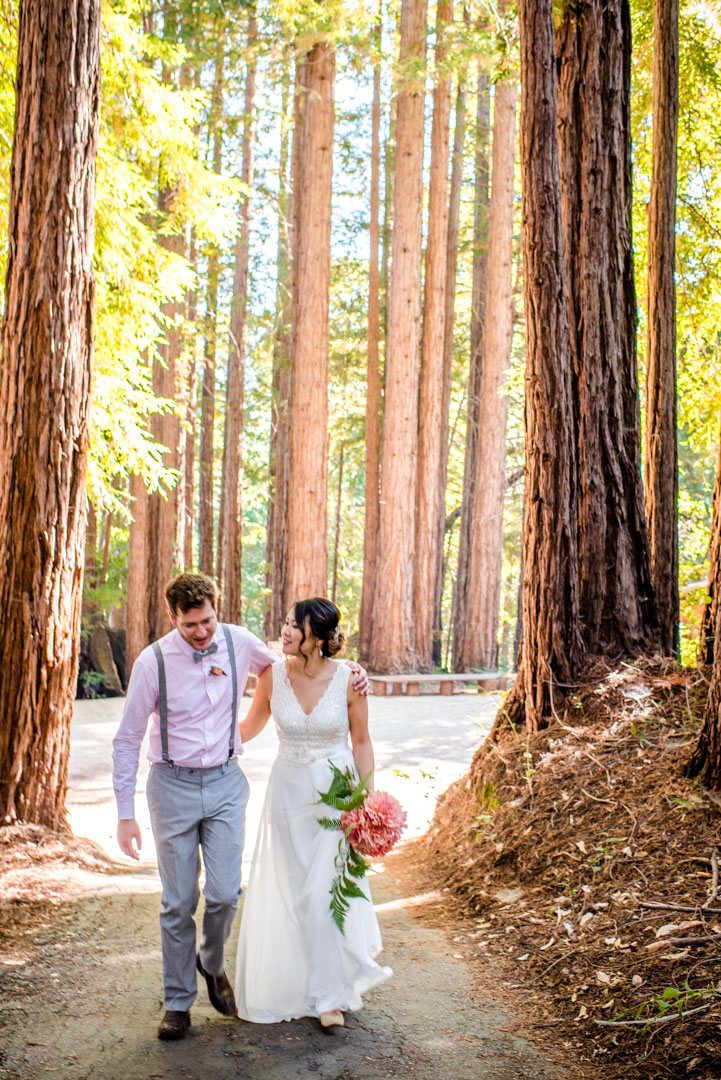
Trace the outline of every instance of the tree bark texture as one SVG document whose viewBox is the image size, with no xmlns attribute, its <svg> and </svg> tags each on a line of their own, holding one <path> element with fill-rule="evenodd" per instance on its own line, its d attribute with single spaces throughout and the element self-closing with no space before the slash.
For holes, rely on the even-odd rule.
<svg viewBox="0 0 721 1080">
<path fill-rule="evenodd" d="M 467 617 L 460 627 L 460 646 L 456 664 L 463 670 L 494 670 L 498 663 L 498 630 L 503 547 L 503 510 L 505 489 L 506 425 L 508 402 L 503 386 L 510 358 L 512 335 L 512 266 L 517 86 L 511 80 L 500 80 L 495 85 L 491 193 L 488 245 L 486 312 L 493 314 L 484 323 L 475 468 L 472 530 L 469 550 L 466 604 Z"/>
<path fill-rule="evenodd" d="M 2 371 L 0 377 L 0 596 L 5 614 L 0 631 L 2 724 L 0 728 L 0 822 L 23 821 L 64 828 L 70 729 L 78 661 L 86 503 L 85 483 L 88 439 L 88 410 L 93 344 L 95 172 L 100 93 L 100 3 L 94 0 L 22 0 L 19 17 L 15 123 L 10 184 L 9 250 L 2 335 Z"/>
<path fill-rule="evenodd" d="M 523 182 L 523 258 L 527 344 L 526 349 L 526 461 L 523 551 L 523 637 L 518 676 L 503 712 L 534 731 L 546 725 L 557 700 L 575 676 L 580 650 L 577 562 L 577 516 L 570 342 L 567 321 L 557 133 L 556 79 L 552 0 L 519 0 L 521 78 L 521 158 Z"/>
<path fill-rule="evenodd" d="M 132 474 L 130 480 L 131 508 L 133 517 L 130 523 L 126 588 L 126 669 L 128 677 L 136 658 L 149 642 L 148 595 L 148 586 L 150 554 L 148 544 L 148 527 L 149 497 L 143 478 Z"/>
<path fill-rule="evenodd" d="M 270 487 L 268 510 L 265 583 L 267 592 L 267 604 L 264 614 L 264 630 L 267 640 L 278 638 L 285 615 L 282 607 L 285 554 L 284 524 L 286 512 L 288 464 L 288 409 L 290 393 L 290 328 L 291 294 L 290 226 L 292 212 L 288 184 L 288 171 L 290 132 L 289 104 L 290 100 L 290 64 L 283 75 L 279 172 L 276 307 L 273 352 L 273 380 L 272 387 L 270 457 L 269 463 Z"/>
<path fill-rule="evenodd" d="M 449 442 L 450 430 L 449 416 L 451 396 L 454 353 L 454 323 L 460 216 L 460 205 L 463 176 L 463 162 L 466 122 L 466 91 L 465 84 L 466 70 L 460 71 L 456 103 L 454 141 L 452 158 L 447 239 L 444 336 L 443 349 L 443 392 L 441 410 L 442 431 L 441 446 L 442 451 L 440 484 L 442 492 L 446 492 L 450 446 Z M 440 564 L 435 587 L 434 614 L 433 667 L 439 667 L 442 662 L 442 605 L 447 559 L 443 558 Z M 445 538 L 447 515 L 444 497 L 438 507 L 438 528 L 442 545 Z"/>
<path fill-rule="evenodd" d="M 444 357 L 447 277 L 449 129 L 451 90 L 450 73 L 445 70 L 447 50 L 445 31 L 452 17 L 451 0 L 439 0 L 436 19 L 436 72 L 433 102 L 428 220 L 425 265 L 423 323 L 418 424 L 418 460 L 416 494 L 414 610 L 416 665 L 419 670 L 433 670 L 434 639 L 440 643 L 440 626 L 434 626 L 437 593 L 443 557 L 442 509 L 445 502 L 445 486 L 442 482 L 443 444 Z"/>
<path fill-rule="evenodd" d="M 648 216 L 648 330 L 646 380 L 645 484 L 652 578 L 655 592 L 662 650 L 669 655 L 678 653 L 678 620 L 679 616 L 677 511 L 678 489 L 676 375 L 675 222 L 677 155 L 679 36 L 679 0 L 654 0 L 653 122 L 653 154 L 650 202 Z"/>
<path fill-rule="evenodd" d="M 379 254 L 380 206 L 380 96 L 381 88 L 380 67 L 381 25 L 379 21 L 376 28 L 375 44 L 379 54 L 375 61 L 374 72 L 374 87 L 371 124 L 371 166 L 367 354 L 365 431 L 364 563 L 359 623 L 359 656 L 362 663 L 367 665 L 372 634 L 372 613 L 376 582 L 376 571 L 380 502 L 380 453 L 382 400 L 379 349 L 380 327 L 380 277 Z"/>
<path fill-rule="evenodd" d="M 203 373 L 201 388 L 201 409 L 199 467 L 199 570 L 212 577 L 214 569 L 214 455 L 216 364 L 218 323 L 218 297 L 220 273 L 220 251 L 214 244 L 208 255 Z M 224 56 L 224 42 L 216 23 L 218 42 L 211 99 L 210 119 L 213 171 L 219 175 L 222 167 Z"/>
<path fill-rule="evenodd" d="M 489 89 L 487 72 L 479 66 L 477 85 L 476 134 L 474 197 L 473 263 L 469 369 L 467 399 L 466 438 L 462 505 L 459 535 L 459 548 L 453 602 L 453 671 L 464 670 L 460 661 L 467 617 L 467 594 L 469 559 L 474 518 L 475 464 L 477 451 L 483 338 L 487 284 L 487 241 L 489 206 L 489 157 L 488 150 L 490 127 Z"/>
<path fill-rule="evenodd" d="M 382 488 L 379 527 L 379 550 L 373 620 L 374 630 L 370 660 L 372 670 L 382 672 L 413 670 L 416 660 L 414 621 L 415 498 L 417 465 L 421 256 L 421 227 L 423 192 L 424 86 L 426 0 L 403 0 L 401 9 L 399 75 L 393 196 L 393 222 L 388 307 L 384 420 L 382 455 Z"/>
<path fill-rule="evenodd" d="M 582 634 L 587 651 L 632 656 L 645 649 L 656 631 L 640 461 L 640 428 L 636 352 L 636 305 L 631 227 L 632 202 L 631 187 L 630 87 L 631 32 L 628 0 L 586 0 L 565 11 L 557 36 L 559 83 L 559 139 L 564 243 L 577 437 L 579 596 Z"/>
<path fill-rule="evenodd" d="M 255 12 L 251 9 L 248 19 L 248 57 L 245 86 L 241 178 L 247 193 L 242 201 L 235 253 L 233 292 L 231 311 L 225 427 L 225 443 L 222 512 L 223 516 L 223 556 L 221 588 L 221 606 L 224 620 L 238 624 L 241 619 L 242 579 L 242 453 L 244 388 L 251 210 L 251 191 L 253 176 L 256 66 L 255 51 L 257 23 Z"/>
<path fill-rule="evenodd" d="M 289 431 L 289 473 L 287 499 L 285 611 L 297 600 L 314 595 L 325 595 L 327 584 L 327 457 L 329 338 L 330 239 L 334 121 L 335 51 L 321 40 L 297 58 L 296 75 L 300 117 L 294 137 L 298 140 L 298 165 L 297 186 L 294 191 L 296 232 L 294 254 L 292 321 L 291 420 Z"/>
<path fill-rule="evenodd" d="M 712 503 L 712 518 L 709 548 L 709 569 L 707 591 L 710 601 L 704 605 L 700 629 L 698 661 L 701 665 L 711 665 L 714 661 L 715 632 L 721 577 L 721 448 L 720 446 Z"/>
</svg>

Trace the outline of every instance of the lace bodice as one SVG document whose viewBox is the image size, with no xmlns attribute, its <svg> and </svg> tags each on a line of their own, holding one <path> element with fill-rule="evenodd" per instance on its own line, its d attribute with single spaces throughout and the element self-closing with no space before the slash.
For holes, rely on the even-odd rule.
<svg viewBox="0 0 721 1080">
<path fill-rule="evenodd" d="M 347 746 L 348 734 L 347 685 L 351 670 L 345 663 L 338 663 L 328 686 L 310 714 L 305 714 L 287 677 L 285 660 L 272 665 L 273 686 L 271 700 L 271 709 L 279 739 L 279 756 L 293 763 L 306 764 Z"/>
</svg>

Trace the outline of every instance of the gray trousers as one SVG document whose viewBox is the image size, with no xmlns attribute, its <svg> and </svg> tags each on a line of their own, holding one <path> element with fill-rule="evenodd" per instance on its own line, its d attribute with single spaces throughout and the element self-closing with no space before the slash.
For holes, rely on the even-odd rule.
<svg viewBox="0 0 721 1080">
<path fill-rule="evenodd" d="M 239 898 L 245 812 L 249 791 L 248 782 L 235 758 L 228 763 L 206 769 L 153 764 L 148 780 L 147 795 L 162 887 L 160 920 L 162 944 L 165 1005 L 166 1010 L 188 1011 L 196 996 L 196 931 L 194 917 L 199 898 L 200 850 L 203 856 L 206 878 L 204 890 L 205 906 L 199 951 L 202 965 L 209 974 L 219 975 L 224 968 L 224 947 L 231 929 Z"/>
</svg>

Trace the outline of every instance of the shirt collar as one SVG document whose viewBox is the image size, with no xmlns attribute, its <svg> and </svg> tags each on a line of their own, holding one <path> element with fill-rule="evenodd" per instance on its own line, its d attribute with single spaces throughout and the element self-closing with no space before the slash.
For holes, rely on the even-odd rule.
<svg viewBox="0 0 721 1080">
<path fill-rule="evenodd" d="M 169 635 L 173 643 L 185 657 L 190 658 L 197 654 L 198 650 L 194 649 L 180 634 L 176 627 Z M 220 625 L 219 623 L 210 642 L 219 644 L 220 638 Z"/>
</svg>

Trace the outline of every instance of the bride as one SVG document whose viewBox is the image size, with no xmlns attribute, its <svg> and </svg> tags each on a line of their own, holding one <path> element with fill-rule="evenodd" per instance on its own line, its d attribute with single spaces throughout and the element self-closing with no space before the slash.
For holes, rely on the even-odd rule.
<svg viewBox="0 0 721 1080">
<path fill-rule="evenodd" d="M 350 765 L 361 778 L 371 772 L 374 762 L 368 727 L 367 700 L 352 688 L 349 666 L 330 658 L 341 650 L 344 639 L 339 627 L 340 610 L 329 599 L 315 598 L 297 602 L 286 618 L 282 634 L 284 661 L 272 665 L 260 676 L 252 707 L 240 727 L 243 743 L 260 733 L 272 712 L 279 740 L 278 755 L 271 770 L 242 916 L 237 956 L 236 997 L 240 1017 L 260 1024 L 316 1015 L 324 1027 L 343 1024 L 343 1012 L 360 1009 L 362 993 L 391 975 L 391 968 L 380 966 L 374 959 L 383 945 L 365 878 L 360 884 L 368 900 L 352 899 L 343 934 L 334 925 L 330 909 L 330 891 L 339 834 L 323 829 L 317 819 L 328 815 L 329 808 L 318 804 L 318 792 L 328 790 L 332 777 L 329 758 L 341 771 Z"/>
</svg>

